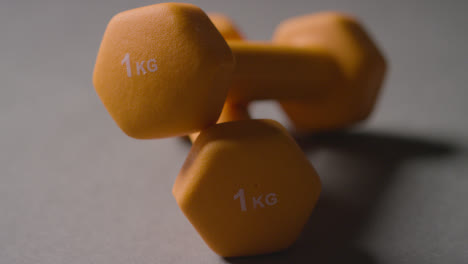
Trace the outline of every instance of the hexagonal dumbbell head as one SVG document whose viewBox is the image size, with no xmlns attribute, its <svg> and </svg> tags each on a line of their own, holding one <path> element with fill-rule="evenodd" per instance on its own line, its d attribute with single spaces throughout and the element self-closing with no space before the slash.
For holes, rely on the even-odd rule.
<svg viewBox="0 0 468 264">
<path fill-rule="evenodd" d="M 93 82 L 97 92 L 112 117 L 124 132 L 135 138 L 156 138 L 181 135 L 197 131 L 216 122 L 224 103 L 228 91 L 227 81 L 234 67 L 234 61 L 231 51 L 221 35 L 204 12 L 197 7 L 189 4 L 165 3 L 134 9 L 120 13 L 113 17 L 107 26 L 96 61 Z"/>
<path fill-rule="evenodd" d="M 333 55 L 347 80 L 347 85 L 335 89 L 325 97 L 321 97 L 317 100 L 305 102 L 282 102 L 282 106 L 298 130 L 311 131 L 324 130 L 342 128 L 367 118 L 375 104 L 377 95 L 385 76 L 386 64 L 384 57 L 363 27 L 354 19 L 347 15 L 334 12 L 326 12 L 317 14 L 303 16 L 290 19 L 280 24 L 275 33 L 273 39 L 274 43 L 306 47 L 312 45 L 321 45 Z"/>
<path fill-rule="evenodd" d="M 312 212 L 320 193 L 320 181 L 314 169 L 301 150 L 280 124 L 270 120 L 244 120 L 215 125 L 203 131 L 193 145 L 173 188 L 173 193 L 181 209 L 211 249 L 221 256 L 242 256 L 269 253 L 287 248 L 295 241 Z"/>
</svg>

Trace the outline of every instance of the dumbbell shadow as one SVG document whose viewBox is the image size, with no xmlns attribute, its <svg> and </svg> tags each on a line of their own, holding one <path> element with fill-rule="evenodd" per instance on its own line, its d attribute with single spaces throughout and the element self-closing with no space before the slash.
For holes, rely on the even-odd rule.
<svg viewBox="0 0 468 264">
<path fill-rule="evenodd" d="M 322 194 L 316 208 L 304 229 L 301 236 L 291 248 L 283 252 L 262 256 L 239 258 L 225 258 L 227 262 L 232 264 L 293 263 L 354 263 L 367 264 L 376 263 L 376 259 L 356 244 L 372 221 L 374 211 L 386 190 L 391 186 L 397 175 L 397 171 L 401 165 L 414 159 L 427 158 L 436 158 L 454 154 L 457 150 L 449 144 L 421 139 L 396 135 L 375 133 L 337 133 L 314 136 L 295 136 L 298 143 L 314 164 L 321 176 L 323 185 Z"/>
</svg>

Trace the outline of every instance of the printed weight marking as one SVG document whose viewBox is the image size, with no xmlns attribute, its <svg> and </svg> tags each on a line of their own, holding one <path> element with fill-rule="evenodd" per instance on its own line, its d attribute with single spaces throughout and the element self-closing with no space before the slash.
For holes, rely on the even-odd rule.
<svg viewBox="0 0 468 264">
<path fill-rule="evenodd" d="M 265 208 L 265 204 L 269 206 L 273 206 L 278 203 L 278 198 L 276 193 L 268 193 L 263 200 L 263 195 L 260 195 L 256 197 L 254 195 L 252 198 L 252 205 L 253 209 L 261 208 Z M 241 211 L 247 211 L 247 207 L 244 188 L 243 190 L 242 188 L 233 196 L 234 200 L 235 200 L 239 199 L 240 203 Z"/>
<path fill-rule="evenodd" d="M 132 77 L 132 71 L 130 58 L 130 54 L 126 53 L 122 61 L 121 60 L 121 65 L 125 64 L 128 77 Z M 155 59 L 150 59 L 146 61 L 146 69 L 150 72 L 154 72 L 158 69 Z M 143 75 L 147 73 L 144 66 L 145 61 L 143 60 L 144 61 L 136 62 L 136 71 L 137 75 L 143 74 Z"/>
</svg>

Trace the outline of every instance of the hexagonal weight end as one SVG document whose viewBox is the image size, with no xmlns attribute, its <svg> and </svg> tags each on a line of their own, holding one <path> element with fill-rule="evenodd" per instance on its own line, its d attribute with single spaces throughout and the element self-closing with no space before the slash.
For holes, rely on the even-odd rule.
<svg viewBox="0 0 468 264">
<path fill-rule="evenodd" d="M 319 178 L 314 169 L 302 151 L 279 123 L 269 120 L 245 120 L 219 124 L 203 131 L 194 143 L 182 169 L 176 180 L 173 190 L 174 197 L 183 212 L 211 249 L 220 255 L 226 257 L 264 254 L 282 250 L 288 247 L 296 240 L 313 209 L 319 196 L 321 187 Z"/>
<path fill-rule="evenodd" d="M 233 68 L 234 63 L 231 51 L 221 35 L 204 12 L 197 7 L 189 4 L 167 3 L 143 7 L 119 13 L 111 19 L 105 32 L 96 61 L 93 80 L 96 91 L 110 114 L 123 131 L 133 138 L 157 138 L 188 134 L 202 129 L 216 122 L 224 103 L 228 91 L 227 81 Z"/>
<path fill-rule="evenodd" d="M 333 88 L 325 98 L 310 103 L 282 102 L 283 108 L 299 130 L 312 131 L 318 131 L 345 128 L 367 118 L 373 109 L 383 82 L 387 66 L 383 54 L 361 24 L 355 19 L 345 14 L 334 12 L 324 12 L 316 14 L 297 17 L 284 21 L 277 29 L 273 38 L 275 43 L 306 47 L 311 45 L 316 46 L 322 46 L 333 54 L 347 81 L 347 85 Z"/>
</svg>

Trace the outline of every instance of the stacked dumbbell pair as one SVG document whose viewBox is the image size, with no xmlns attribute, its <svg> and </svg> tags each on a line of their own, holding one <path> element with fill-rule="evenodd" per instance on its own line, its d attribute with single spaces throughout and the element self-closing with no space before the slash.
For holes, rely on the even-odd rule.
<svg viewBox="0 0 468 264">
<path fill-rule="evenodd" d="M 330 12 L 293 18 L 282 23 L 275 32 L 272 43 L 254 43 L 243 41 L 241 35 L 229 19 L 221 15 L 208 16 L 198 7 L 189 4 L 167 3 L 138 8 L 120 13 L 111 19 L 104 35 L 97 58 L 93 80 L 97 92 L 111 116 L 125 133 L 134 138 L 147 139 L 190 135 L 193 146 L 174 184 L 173 193 L 181 209 L 211 249 L 222 256 L 243 256 L 269 253 L 287 248 L 295 241 L 309 217 L 318 199 L 321 187 L 319 178 L 311 164 L 284 127 L 275 121 L 250 119 L 247 110 L 248 103 L 254 100 L 277 99 L 297 130 L 308 132 L 326 131 L 347 128 L 367 118 L 372 110 L 385 75 L 386 65 L 383 56 L 362 27 L 352 18 L 346 15 Z"/>
</svg>

